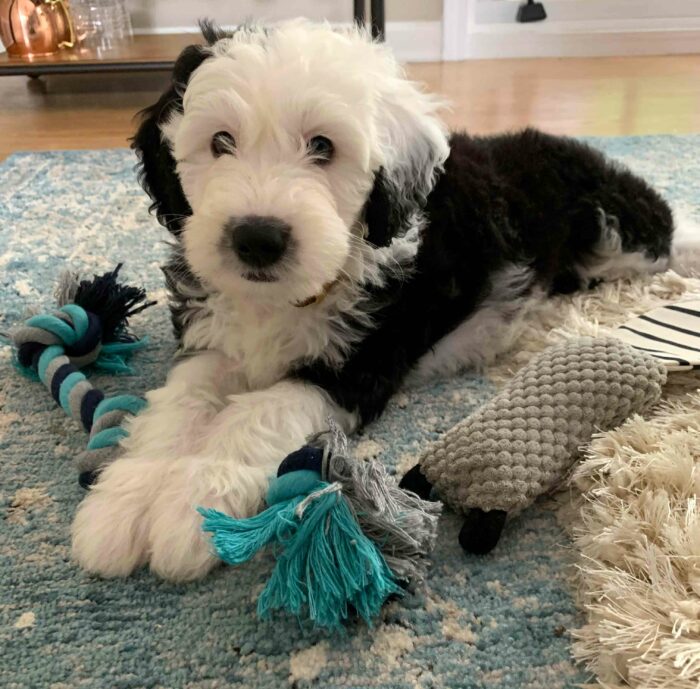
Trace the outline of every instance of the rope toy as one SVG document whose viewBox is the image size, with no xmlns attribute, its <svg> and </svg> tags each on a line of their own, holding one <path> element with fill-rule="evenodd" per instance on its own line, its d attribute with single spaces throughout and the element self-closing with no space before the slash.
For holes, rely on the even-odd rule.
<svg viewBox="0 0 700 689">
<path fill-rule="evenodd" d="M 498 542 L 507 516 L 532 504 L 538 496 L 549 492 L 563 481 L 572 465 L 580 455 L 580 447 L 591 441 L 594 432 L 612 430 L 634 413 L 642 414 L 659 400 L 668 373 L 663 362 L 614 338 L 583 338 L 547 348 L 516 374 L 500 393 L 469 417 L 455 426 L 423 453 L 418 464 L 403 477 L 401 486 L 427 498 L 433 486 L 448 505 L 466 516 L 458 539 L 466 552 L 488 553 Z"/>
<path fill-rule="evenodd" d="M 212 542 L 219 557 L 226 562 L 235 565 L 248 561 L 261 549 L 271 545 L 276 561 L 271 577 L 258 599 L 258 615 L 265 620 L 276 610 L 283 610 L 300 618 L 306 616 L 317 626 L 338 631 L 354 612 L 369 625 L 389 597 L 402 595 L 423 581 L 428 565 L 428 556 L 434 545 L 441 504 L 422 500 L 414 493 L 402 491 L 381 464 L 375 461 L 359 462 L 347 457 L 347 438 L 331 420 L 330 430 L 311 438 L 307 445 L 286 457 L 269 487 L 266 498 L 269 508 L 252 518 L 236 519 L 215 510 L 199 509 L 204 518 L 203 530 L 212 534 Z"/>
<path fill-rule="evenodd" d="M 78 420 L 89 435 L 88 447 L 76 459 L 80 485 L 86 488 L 93 483 L 102 467 L 115 457 L 119 441 L 128 434 L 120 425 L 127 416 L 137 414 L 147 403 L 140 397 L 125 394 L 109 397 L 93 386 L 79 369 L 89 366 L 111 373 L 132 373 L 127 361 L 133 353 L 146 346 L 146 341 L 138 339 L 127 330 L 128 318 L 156 303 L 147 301 L 143 290 L 118 283 L 119 264 L 114 270 L 89 280 L 80 280 L 76 274 L 65 274 L 56 291 L 58 308 L 50 314 L 34 315 L 10 334 L 16 349 L 16 362 L 21 372 L 44 383 L 54 399 L 72 419 Z"/>
<path fill-rule="evenodd" d="M 237 520 L 213 510 L 199 509 L 205 520 L 202 528 L 213 534 L 213 544 L 222 559 L 233 564 L 244 562 L 265 546 L 273 544 L 277 561 L 271 579 L 260 597 L 258 608 L 263 618 L 275 610 L 287 610 L 300 617 L 306 613 L 320 627 L 338 630 L 354 611 L 369 624 L 389 597 L 399 595 L 423 581 L 435 539 L 440 505 L 399 489 L 395 481 L 378 462 L 354 462 L 347 457 L 347 439 L 331 420 L 330 430 L 312 438 L 307 446 L 285 458 L 267 493 L 268 509 L 251 519 Z M 33 316 L 10 334 L 16 349 L 16 364 L 23 373 L 44 383 L 57 403 L 90 434 L 87 448 L 77 459 L 81 485 L 87 488 L 95 481 L 100 470 L 116 456 L 120 440 L 128 435 L 121 423 L 144 408 L 145 400 L 132 394 L 109 397 L 91 385 L 80 369 L 88 366 L 114 373 L 131 373 L 127 360 L 147 343 L 127 331 L 128 318 L 151 306 L 143 290 L 118 283 L 119 264 L 114 270 L 87 282 L 72 274 L 64 277 L 56 293 L 58 308 L 51 313 Z"/>
</svg>

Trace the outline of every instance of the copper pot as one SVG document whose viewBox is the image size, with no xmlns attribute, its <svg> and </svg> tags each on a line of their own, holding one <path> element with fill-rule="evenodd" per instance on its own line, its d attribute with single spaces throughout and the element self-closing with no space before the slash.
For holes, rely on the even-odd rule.
<svg viewBox="0 0 700 689">
<path fill-rule="evenodd" d="M 35 56 L 51 54 L 64 47 L 72 48 L 75 44 L 74 29 L 69 10 L 65 0 L 0 0 L 0 38 L 10 56 Z"/>
</svg>

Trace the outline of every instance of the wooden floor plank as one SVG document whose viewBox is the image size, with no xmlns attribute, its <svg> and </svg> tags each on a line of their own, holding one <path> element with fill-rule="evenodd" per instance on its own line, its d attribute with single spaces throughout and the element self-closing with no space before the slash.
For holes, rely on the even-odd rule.
<svg viewBox="0 0 700 689">
<path fill-rule="evenodd" d="M 408 74 L 451 102 L 451 108 L 444 115 L 450 126 L 478 133 L 490 133 L 532 125 L 563 135 L 616 135 L 700 132 L 700 56 L 655 57 L 498 60 L 416 64 L 407 66 Z M 140 109 L 152 103 L 167 82 L 167 73 L 124 74 L 51 76 L 36 80 L 16 76 L 0 78 L 0 159 L 17 150 L 35 150 L 114 147 L 125 146 L 134 129 L 133 115 Z"/>
</svg>

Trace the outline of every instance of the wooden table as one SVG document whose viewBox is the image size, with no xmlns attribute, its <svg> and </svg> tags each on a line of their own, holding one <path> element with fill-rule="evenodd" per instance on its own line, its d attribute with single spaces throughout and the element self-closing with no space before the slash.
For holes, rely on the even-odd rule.
<svg viewBox="0 0 700 689">
<path fill-rule="evenodd" d="M 15 75 L 25 75 L 33 77 L 52 74 L 137 71 L 142 72 L 168 70 L 172 69 L 175 59 L 183 48 L 188 45 L 202 42 L 202 38 L 198 31 L 193 33 L 154 35 L 138 35 L 110 49 L 90 49 L 86 48 L 62 49 L 52 55 L 31 57 L 11 57 L 6 53 L 0 54 L 0 76 Z M 384 0 L 371 0 L 370 18 L 372 35 L 376 38 L 383 39 L 385 30 Z M 364 0 L 354 0 L 353 9 L 354 20 L 363 25 L 366 21 Z"/>
<path fill-rule="evenodd" d="M 52 74 L 100 72 L 151 71 L 168 70 L 172 69 L 175 59 L 183 48 L 188 45 L 202 42 L 202 36 L 198 33 L 155 35 L 138 35 L 110 49 L 88 49 L 84 48 L 62 49 L 51 55 L 28 58 L 24 57 L 12 57 L 5 53 L 0 55 L 0 75 L 19 75 L 38 76 Z"/>
</svg>

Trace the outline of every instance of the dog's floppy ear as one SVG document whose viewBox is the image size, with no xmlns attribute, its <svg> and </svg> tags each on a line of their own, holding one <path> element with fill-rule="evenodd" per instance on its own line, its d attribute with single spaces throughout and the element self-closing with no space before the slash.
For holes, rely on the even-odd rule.
<svg viewBox="0 0 700 689">
<path fill-rule="evenodd" d="M 186 199 L 176 172 L 176 164 L 168 144 L 162 137 L 161 127 L 174 112 L 182 112 L 182 95 L 191 74 L 209 55 L 208 49 L 198 45 L 192 45 L 185 48 L 176 61 L 172 74 L 170 86 L 156 103 L 141 112 L 141 123 L 131 143 L 139 158 L 139 181 L 152 200 L 150 210 L 155 212 L 159 222 L 176 236 L 180 231 L 185 217 L 191 215 L 191 209 Z"/>
<path fill-rule="evenodd" d="M 406 231 L 412 215 L 422 207 L 449 153 L 448 141 L 444 126 L 435 113 L 440 104 L 397 72 L 386 79 L 378 83 L 380 97 L 377 112 L 377 127 L 379 144 L 383 161 L 382 167 L 375 173 L 374 185 L 365 207 L 364 219 L 368 231 L 367 240 L 377 246 L 385 246 L 391 243 L 392 239 Z"/>
<path fill-rule="evenodd" d="M 398 204 L 393 201 L 396 196 L 396 190 L 388 182 L 382 167 L 375 174 L 374 183 L 364 209 L 364 222 L 367 229 L 366 241 L 378 247 L 388 246 L 396 235 L 400 233 L 401 228 L 405 223 L 406 218 Z"/>
</svg>

